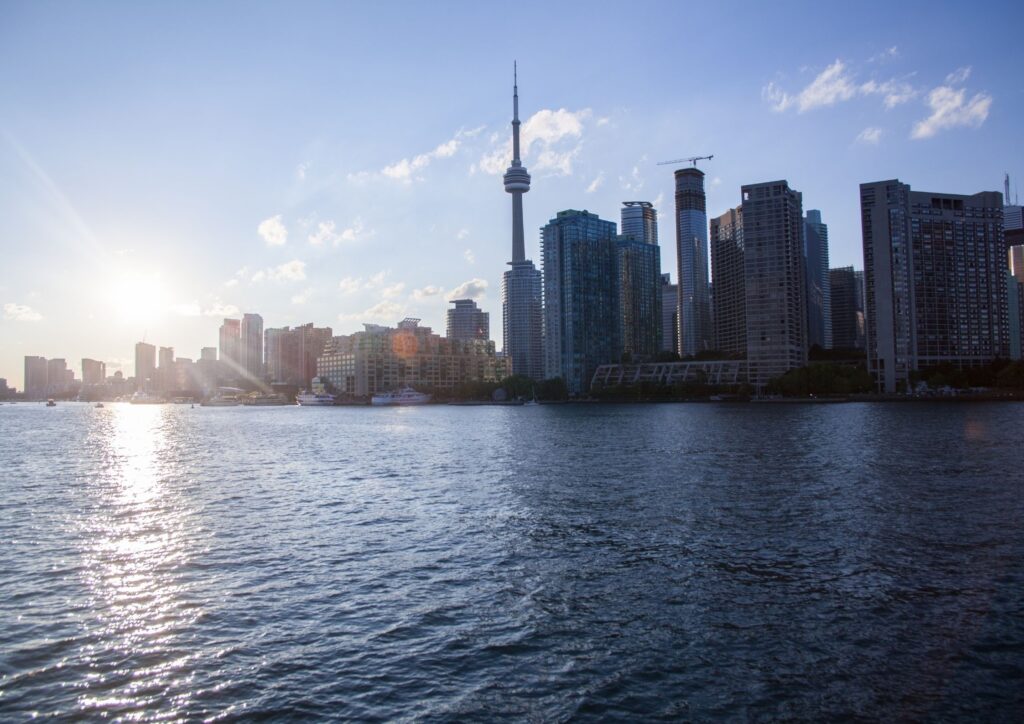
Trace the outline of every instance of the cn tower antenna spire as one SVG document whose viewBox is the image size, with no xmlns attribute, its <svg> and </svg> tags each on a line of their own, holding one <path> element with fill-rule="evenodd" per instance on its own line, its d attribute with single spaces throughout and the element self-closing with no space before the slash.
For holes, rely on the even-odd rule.
<svg viewBox="0 0 1024 724">
<path fill-rule="evenodd" d="M 512 263 L 525 261 L 525 245 L 523 221 L 522 194 L 530 190 L 530 176 L 521 161 L 520 152 L 520 123 L 518 109 L 517 62 L 514 60 L 513 113 L 512 125 L 513 131 L 513 156 L 512 161 L 503 178 L 505 190 L 513 196 L 513 206 Z"/>
</svg>

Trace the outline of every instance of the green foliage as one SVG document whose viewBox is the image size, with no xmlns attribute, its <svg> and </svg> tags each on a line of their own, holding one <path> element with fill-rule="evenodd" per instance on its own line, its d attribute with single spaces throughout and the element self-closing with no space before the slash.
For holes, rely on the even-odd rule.
<svg viewBox="0 0 1024 724">
<path fill-rule="evenodd" d="M 538 400 L 549 401 L 564 401 L 568 399 L 569 395 L 567 386 L 563 378 L 559 377 L 555 377 L 536 383 L 536 395 Z"/>
<path fill-rule="evenodd" d="M 873 379 L 863 366 L 813 363 L 807 366 L 791 370 L 780 377 L 769 382 L 767 389 L 768 394 L 780 394 L 784 396 L 841 395 L 855 393 L 867 393 L 873 391 L 874 387 Z"/>
</svg>

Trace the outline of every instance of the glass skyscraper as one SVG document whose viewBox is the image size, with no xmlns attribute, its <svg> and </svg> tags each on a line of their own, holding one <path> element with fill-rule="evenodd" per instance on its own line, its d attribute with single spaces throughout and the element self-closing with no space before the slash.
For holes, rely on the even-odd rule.
<svg viewBox="0 0 1024 724">
<path fill-rule="evenodd" d="M 617 229 L 615 224 L 586 211 L 566 210 L 558 213 L 542 230 L 545 372 L 547 377 L 563 377 L 571 395 L 585 394 L 589 389 L 591 379 L 598 366 L 620 360 L 621 356 Z"/>
<path fill-rule="evenodd" d="M 828 227 L 821 220 L 821 212 L 817 210 L 807 210 L 804 223 L 804 257 L 807 285 L 806 293 L 808 322 L 807 323 L 809 348 L 815 345 L 828 350 L 833 347 L 831 316 L 831 288 L 829 270 Z"/>
<path fill-rule="evenodd" d="M 677 271 L 679 316 L 679 355 L 686 357 L 711 348 L 710 300 L 708 270 L 708 230 L 704 184 L 704 173 L 695 167 L 675 170 L 675 185 L 677 248 Z"/>
<path fill-rule="evenodd" d="M 625 202 L 621 212 L 622 234 L 617 241 L 617 278 L 619 286 L 620 332 L 623 353 L 635 360 L 651 360 L 661 351 L 662 328 L 660 250 L 658 243 L 656 210 L 650 202 Z"/>
</svg>

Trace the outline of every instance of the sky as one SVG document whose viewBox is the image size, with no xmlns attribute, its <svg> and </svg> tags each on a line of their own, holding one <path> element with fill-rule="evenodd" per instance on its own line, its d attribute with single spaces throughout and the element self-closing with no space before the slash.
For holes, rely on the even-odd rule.
<svg viewBox="0 0 1024 724">
<path fill-rule="evenodd" d="M 650 200 L 658 207 L 662 270 L 676 273 L 672 167 L 657 162 L 706 154 L 708 215 L 717 216 L 740 202 L 740 185 L 785 178 L 829 226 L 831 265 L 862 267 L 858 183 L 896 177 L 919 190 L 965 193 L 1002 189 L 1004 172 L 1024 182 L 1022 44 L 1024 4 L 755 2 L 509 3 L 222 2 L 200 3 L 18 2 L 0 2 L 0 376 L 21 389 L 24 355 L 64 357 L 80 376 L 80 358 L 101 359 L 130 376 L 134 342 L 145 340 L 195 360 L 202 346 L 215 346 L 222 318 L 256 311 L 270 328 L 313 322 L 343 334 L 412 316 L 442 333 L 449 298 L 472 297 L 491 315 L 491 335 L 501 347 L 500 279 L 511 253 L 511 202 L 500 179 L 510 159 L 512 63 L 518 61 L 524 162 L 534 179 L 524 204 L 528 256 L 539 264 L 539 229 L 561 209 L 587 209 L 617 223 L 622 200 Z"/>
</svg>

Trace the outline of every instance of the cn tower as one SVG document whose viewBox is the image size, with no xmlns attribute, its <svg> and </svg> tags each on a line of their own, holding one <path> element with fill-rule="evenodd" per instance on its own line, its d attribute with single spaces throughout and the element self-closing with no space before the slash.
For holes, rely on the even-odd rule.
<svg viewBox="0 0 1024 724">
<path fill-rule="evenodd" d="M 530 190 L 531 177 L 522 163 L 520 157 L 520 123 L 518 111 L 517 66 L 514 62 L 513 108 L 514 112 L 512 123 L 513 131 L 513 159 L 503 178 L 505 191 L 513 195 L 512 263 L 525 261 L 525 250 L 522 195 Z"/>
<path fill-rule="evenodd" d="M 513 203 L 512 236 L 512 258 L 502 280 L 503 334 L 504 355 L 509 359 L 512 373 L 540 381 L 545 377 L 545 362 L 543 354 L 542 317 L 542 274 L 526 256 L 525 249 L 522 195 L 530 190 L 530 176 L 520 159 L 520 124 L 518 109 L 517 69 L 514 64 L 513 107 L 513 159 L 503 178 L 505 191 L 512 194 Z"/>
</svg>

